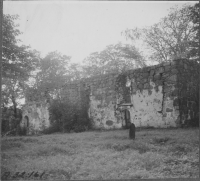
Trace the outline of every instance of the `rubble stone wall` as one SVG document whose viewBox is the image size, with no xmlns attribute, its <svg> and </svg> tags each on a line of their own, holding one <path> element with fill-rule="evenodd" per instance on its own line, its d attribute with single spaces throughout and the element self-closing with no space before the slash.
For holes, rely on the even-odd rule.
<svg viewBox="0 0 200 181">
<path fill-rule="evenodd" d="M 132 70 L 125 73 L 121 75 L 119 75 L 118 80 L 119 84 L 117 85 L 118 91 L 118 100 L 119 104 L 130 102 L 133 106 L 129 108 L 131 116 L 131 121 L 138 127 L 174 127 L 178 126 L 179 122 L 179 112 L 177 108 L 173 105 L 174 99 L 178 96 L 174 93 L 177 91 L 177 77 L 176 62 L 170 63 L 165 63 L 150 67 L 146 67 L 142 69 Z M 124 85 L 120 84 L 123 79 L 126 81 Z"/>
<path fill-rule="evenodd" d="M 90 79 L 86 80 L 86 86 L 89 87 L 90 91 L 90 98 L 88 114 L 90 119 L 92 122 L 95 128 L 103 128 L 107 129 L 114 128 L 121 128 L 122 124 L 119 113 L 116 109 L 116 102 L 117 104 L 116 93 L 115 88 L 117 75 L 115 74 L 108 74 L 110 75 L 106 75 L 99 77 L 93 78 L 92 80 Z"/>
<path fill-rule="evenodd" d="M 199 99 L 197 98 L 199 93 L 198 69 L 199 65 L 192 61 L 182 59 L 176 60 L 170 63 L 164 63 L 157 65 L 128 71 L 121 74 L 110 74 L 82 80 L 70 87 L 66 88 L 65 95 L 67 97 L 78 106 L 82 109 L 84 106 L 88 107 L 88 115 L 95 128 L 111 129 L 116 128 L 121 128 L 125 123 L 125 110 L 128 110 L 130 114 L 130 122 L 132 122 L 138 127 L 178 127 L 185 123 L 185 120 L 188 120 L 194 117 L 194 115 L 198 113 L 199 105 L 198 106 Z M 83 91 L 89 91 L 89 105 L 84 105 L 80 103 L 84 100 L 80 96 Z"/>
<path fill-rule="evenodd" d="M 134 123 L 136 127 L 159 127 L 163 128 L 170 127 L 179 127 L 191 121 L 198 116 L 199 110 L 199 64 L 196 62 L 191 60 L 179 59 L 180 60 L 175 60 L 170 63 L 163 63 L 158 65 L 132 70 L 130 70 L 120 74 L 110 74 L 83 79 L 80 81 L 74 82 L 63 87 L 61 93 L 63 101 L 77 108 L 81 118 L 89 118 L 94 128 L 111 129 L 126 127 L 130 122 Z M 22 124 L 25 124 L 27 117 L 29 118 L 29 133 L 41 130 L 50 125 L 49 118 L 48 105 L 44 102 L 37 103 L 33 102 L 26 105 L 23 110 L 23 119 Z"/>
<path fill-rule="evenodd" d="M 26 103 L 26 104 L 22 109 L 22 119 L 21 124 L 20 126 L 25 129 L 27 129 L 26 132 L 27 135 L 35 134 L 39 132 L 44 130 L 44 129 L 49 127 L 50 125 L 49 117 L 48 104 L 45 102 L 40 102 L 36 101 L 38 102 L 30 102 Z"/>
<path fill-rule="evenodd" d="M 178 89 L 178 99 L 174 102 L 175 106 L 179 104 L 180 115 L 180 119 L 182 124 L 188 124 L 190 120 L 194 122 L 194 119 L 198 119 L 199 109 L 199 80 L 200 82 L 199 73 L 200 67 L 198 63 L 194 61 L 180 60 L 177 61 L 178 79 L 178 85 L 177 83 Z"/>
</svg>

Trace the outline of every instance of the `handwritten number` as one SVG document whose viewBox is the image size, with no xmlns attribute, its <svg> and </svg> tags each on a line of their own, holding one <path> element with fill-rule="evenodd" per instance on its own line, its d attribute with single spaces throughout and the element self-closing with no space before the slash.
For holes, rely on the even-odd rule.
<svg viewBox="0 0 200 181">
<path fill-rule="evenodd" d="M 24 176 L 26 172 L 22 172 L 19 176 L 22 178 L 24 178 Z"/>
<path fill-rule="evenodd" d="M 1 178 L 1 179 L 5 180 L 9 178 L 10 177 L 13 179 L 15 179 L 19 177 L 24 178 L 24 177 L 26 173 L 25 171 L 23 172 L 16 172 L 12 177 L 10 172 L 4 172 L 4 173 Z M 36 177 L 42 178 L 42 177 L 45 173 L 46 172 L 42 172 L 40 175 L 38 172 L 33 172 L 35 171 L 32 172 L 27 175 L 29 179 L 31 176 Z"/>
<path fill-rule="evenodd" d="M 33 174 L 35 172 L 32 172 L 29 176 L 28 178 L 30 178 Z"/>
<path fill-rule="evenodd" d="M 34 177 L 38 177 L 39 175 L 37 171 L 34 175 Z"/>
<path fill-rule="evenodd" d="M 17 178 L 19 176 L 20 172 L 16 172 L 15 175 L 12 176 L 12 178 Z"/>
<path fill-rule="evenodd" d="M 44 171 L 40 176 L 41 179 L 42 177 L 45 173 Z"/>
</svg>

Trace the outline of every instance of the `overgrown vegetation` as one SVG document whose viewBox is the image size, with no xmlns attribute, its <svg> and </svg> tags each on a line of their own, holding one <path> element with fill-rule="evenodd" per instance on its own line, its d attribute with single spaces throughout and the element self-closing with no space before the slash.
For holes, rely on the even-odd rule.
<svg viewBox="0 0 200 181">
<path fill-rule="evenodd" d="M 15 135 L 19 133 L 20 131 L 19 127 L 18 126 L 20 121 L 22 117 L 22 113 L 21 109 L 16 109 L 16 114 L 14 111 L 13 107 L 4 107 L 2 110 L 2 119 L 1 124 L 2 126 L 1 135 L 9 134 L 10 135 Z"/>
<path fill-rule="evenodd" d="M 46 171 L 42 179 L 46 180 L 87 179 L 85 180 L 95 179 L 121 179 L 150 178 L 199 178 L 199 130 L 196 128 L 188 129 L 144 129 L 136 133 L 136 139 L 131 141 L 128 137 L 128 130 L 103 131 L 101 132 L 94 131 L 81 133 L 63 134 L 58 133 L 50 135 L 23 137 L 7 137 L 2 139 L 2 176 L 9 171 L 13 175 L 17 172 L 30 172 L 35 171 L 41 172 Z M 34 179 L 32 178 L 24 178 L 23 180 Z"/>
<path fill-rule="evenodd" d="M 64 101 L 60 98 L 55 99 L 50 102 L 50 106 L 49 109 L 50 115 L 51 127 L 43 131 L 43 133 L 48 134 L 50 134 L 56 132 L 81 132 L 86 131 L 92 128 L 92 124 L 88 116 L 89 96 L 89 92 L 84 90 L 85 91 L 80 91 L 80 96 L 76 97 L 76 99 L 80 100 L 75 103 L 70 101 L 71 100 L 67 97 Z"/>
</svg>

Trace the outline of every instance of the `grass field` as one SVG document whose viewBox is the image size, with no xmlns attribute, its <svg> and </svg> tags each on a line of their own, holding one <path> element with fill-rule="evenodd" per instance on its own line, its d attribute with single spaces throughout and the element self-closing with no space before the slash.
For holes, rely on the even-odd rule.
<svg viewBox="0 0 200 181">
<path fill-rule="evenodd" d="M 2 152 L 2 162 L 1 167 L 2 171 L 2 175 L 6 172 L 13 174 L 17 172 L 24 172 L 29 173 L 33 171 L 41 173 L 45 171 L 42 179 L 50 180 L 61 179 L 59 180 L 74 179 L 122 179 L 145 178 L 199 178 L 199 129 L 194 128 L 188 129 L 145 129 L 136 132 L 136 139 L 131 141 L 128 137 L 128 130 L 99 131 L 95 131 L 79 133 L 42 135 L 43 136 L 11 137 L 2 138 L 2 142 L 1 146 Z M 38 179 L 35 177 L 30 177 L 30 179 Z M 24 180 L 28 179 L 26 175 Z"/>
</svg>

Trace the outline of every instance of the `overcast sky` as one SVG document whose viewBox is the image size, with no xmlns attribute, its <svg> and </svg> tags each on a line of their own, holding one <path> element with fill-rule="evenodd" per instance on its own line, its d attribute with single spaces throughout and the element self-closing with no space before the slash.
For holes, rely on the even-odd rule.
<svg viewBox="0 0 200 181">
<path fill-rule="evenodd" d="M 106 1 L 83 2 L 79 1 L 74 2 L 66 1 L 51 1 L 47 2 L 43 1 L 29 2 L 21 1 L 23 2 L 15 1 L 3 1 L 3 8 L 4 14 L 18 14 L 20 18 L 18 22 L 20 26 L 19 29 L 24 33 L 20 37 L 24 45 L 29 45 L 34 49 L 38 50 L 44 55 L 51 51 L 55 51 L 56 50 L 66 55 L 71 56 L 73 62 L 80 62 L 92 52 L 103 50 L 107 45 L 118 43 L 120 41 L 125 42 L 125 39 L 121 36 L 121 32 L 127 28 L 142 27 L 151 25 L 158 22 L 163 17 L 167 15 L 169 8 L 175 5 L 182 6 L 187 1 L 165 2 L 150 2 L 146 1 L 142 2 L 140 1 L 136 2 L 132 1 L 122 2 L 114 1 L 110 2 Z M 189 3 L 195 4 L 195 1 Z"/>
</svg>

